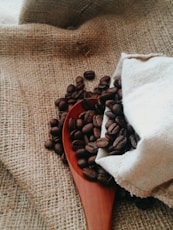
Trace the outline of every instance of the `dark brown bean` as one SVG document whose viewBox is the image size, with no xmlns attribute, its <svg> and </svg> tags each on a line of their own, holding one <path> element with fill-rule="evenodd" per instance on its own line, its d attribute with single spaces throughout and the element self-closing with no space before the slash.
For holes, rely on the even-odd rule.
<svg viewBox="0 0 173 230">
<path fill-rule="evenodd" d="M 62 155 L 62 154 L 64 151 L 63 147 L 61 143 L 55 143 L 54 150 L 58 155 Z"/>
<path fill-rule="evenodd" d="M 88 179 L 88 180 L 95 181 L 97 180 L 97 173 L 94 169 L 90 168 L 83 168 L 83 173 L 84 177 Z"/>
<path fill-rule="evenodd" d="M 97 154 L 98 148 L 96 142 L 89 142 L 85 147 L 86 150 L 93 155 Z"/>
<path fill-rule="evenodd" d="M 107 133 L 111 135 L 115 135 L 119 132 L 120 128 L 120 126 L 116 123 L 115 122 L 111 124 L 108 128 Z"/>
<path fill-rule="evenodd" d="M 48 139 L 50 140 L 45 141 L 45 147 L 50 150 L 51 149 L 55 148 L 54 147 L 54 143 L 52 139 Z"/>
<path fill-rule="evenodd" d="M 113 145 L 116 149 L 120 149 L 124 148 L 127 142 L 127 138 L 125 136 L 121 135 L 117 137 L 113 143 Z"/>
<path fill-rule="evenodd" d="M 101 137 L 103 138 L 98 138 L 96 142 L 98 148 L 106 148 L 109 144 L 109 140 L 105 137 Z"/>
<path fill-rule="evenodd" d="M 93 129 L 93 123 L 89 123 L 85 125 L 84 125 L 82 129 L 82 131 L 84 134 L 89 133 L 91 133 Z"/>
<path fill-rule="evenodd" d="M 77 164 L 81 169 L 82 167 L 82 169 L 87 167 L 88 166 L 88 162 L 86 158 L 81 158 L 79 159 L 78 159 Z"/>
<path fill-rule="evenodd" d="M 84 74 L 84 78 L 88 80 L 93 80 L 95 77 L 95 72 L 91 70 L 87 70 L 89 71 L 85 71 Z"/>
</svg>

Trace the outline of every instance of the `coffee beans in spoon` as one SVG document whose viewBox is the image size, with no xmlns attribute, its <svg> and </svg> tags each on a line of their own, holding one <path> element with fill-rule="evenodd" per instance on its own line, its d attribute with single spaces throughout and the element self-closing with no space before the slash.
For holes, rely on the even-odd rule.
<svg viewBox="0 0 173 230">
<path fill-rule="evenodd" d="M 80 114 L 78 118 L 69 120 L 69 129 L 73 148 L 75 151 L 76 156 L 78 160 L 78 167 L 80 167 L 83 172 L 84 177 L 101 184 L 105 186 L 109 186 L 113 184 L 117 186 L 117 198 L 133 199 L 128 192 L 116 185 L 113 179 L 105 170 L 95 163 L 95 159 L 97 154 L 98 148 L 105 148 L 109 155 L 120 155 L 131 149 L 137 148 L 136 147 L 139 137 L 135 132 L 131 125 L 127 121 L 123 112 L 122 98 L 121 79 L 115 79 L 114 84 L 110 89 L 110 76 L 105 76 L 101 77 L 97 86 L 91 91 L 87 91 L 85 87 L 85 80 L 92 80 L 95 76 L 95 71 L 88 71 L 84 72 L 83 76 L 77 76 L 74 83 L 68 84 L 64 97 L 58 98 L 55 101 L 55 105 L 58 110 L 58 114 L 56 118 L 52 118 L 49 123 L 50 127 L 49 138 L 45 143 L 45 147 L 50 150 L 54 150 L 62 159 L 63 163 L 67 163 L 67 161 L 64 152 L 62 141 L 62 129 L 65 118 L 68 112 L 74 104 L 80 100 L 83 100 L 84 112 Z M 105 126 L 106 130 L 105 137 L 100 138 L 103 115 L 106 107 L 107 109 L 105 115 L 109 118 Z M 146 210 L 148 199 L 138 199 L 135 202 L 137 206 L 142 209 L 143 202 Z M 94 106 L 86 98 L 97 98 L 98 102 Z"/>
</svg>

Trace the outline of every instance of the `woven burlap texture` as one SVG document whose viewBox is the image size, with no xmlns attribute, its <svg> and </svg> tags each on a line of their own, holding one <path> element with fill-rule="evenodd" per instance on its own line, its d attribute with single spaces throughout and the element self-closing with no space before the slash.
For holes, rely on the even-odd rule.
<svg viewBox="0 0 173 230">
<path fill-rule="evenodd" d="M 86 82 L 87 89 L 93 89 L 103 75 L 112 75 L 122 52 L 133 53 L 164 53 L 171 56 L 173 52 L 171 45 L 173 31 L 171 23 L 173 5 L 172 1 L 160 1 L 139 1 L 134 3 L 121 14 L 100 16 L 84 23 L 77 30 L 67 30 L 44 24 L 32 24 L 16 26 L 0 26 L 0 103 L 1 107 L 0 114 L 1 119 L 0 140 L 1 181 L 0 192 L 0 229 L 10 230 L 27 229 L 47 230 L 60 229 L 79 230 L 86 229 L 86 224 L 80 200 L 68 168 L 61 162 L 59 157 L 54 152 L 48 151 L 44 148 L 44 142 L 48 137 L 49 127 L 48 123 L 51 118 L 56 116 L 57 112 L 54 106 L 55 99 L 64 95 L 68 84 L 74 82 L 76 75 L 82 75 L 85 70 L 92 69 L 96 71 L 96 79 L 91 82 Z M 152 209 L 145 212 L 137 209 L 132 203 L 124 202 L 115 204 L 113 212 L 113 229 L 134 229 L 138 230 L 149 229 L 172 229 L 173 214 L 171 209 L 158 201 Z"/>
</svg>

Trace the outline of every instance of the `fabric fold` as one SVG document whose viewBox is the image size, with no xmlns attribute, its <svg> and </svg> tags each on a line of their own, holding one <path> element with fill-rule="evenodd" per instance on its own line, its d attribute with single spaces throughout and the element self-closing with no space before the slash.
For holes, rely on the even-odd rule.
<svg viewBox="0 0 173 230">
<path fill-rule="evenodd" d="M 156 186 L 160 191 L 162 184 L 167 182 L 172 183 L 173 175 L 173 140 L 172 136 L 173 130 L 173 120 L 172 116 L 173 112 L 172 94 L 173 90 L 173 80 L 172 76 L 173 68 L 173 58 L 158 54 L 140 55 L 130 55 L 122 54 L 121 59 L 112 78 L 111 86 L 117 77 L 121 77 L 122 85 L 122 100 L 125 117 L 132 126 L 139 136 L 140 138 L 136 149 L 129 151 L 122 155 L 117 155 L 111 156 L 102 149 L 99 149 L 96 162 L 106 169 L 115 179 L 118 184 L 126 189 L 132 194 L 141 197 L 153 196 L 158 197 L 156 192 L 154 192 Z M 165 202 L 168 206 L 173 207 L 173 196 L 171 186 L 169 186 L 168 191 L 161 194 L 159 194 L 159 199 Z M 101 136 L 104 137 L 106 131 L 104 125 L 108 119 L 106 115 L 104 115 L 104 119 Z"/>
</svg>

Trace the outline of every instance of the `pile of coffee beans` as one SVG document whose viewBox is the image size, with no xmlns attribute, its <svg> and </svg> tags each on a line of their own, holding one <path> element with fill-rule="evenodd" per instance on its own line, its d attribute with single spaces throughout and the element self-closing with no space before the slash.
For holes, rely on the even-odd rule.
<svg viewBox="0 0 173 230">
<path fill-rule="evenodd" d="M 109 155 L 120 155 L 131 149 L 135 149 L 138 141 L 139 141 L 139 137 L 131 126 L 127 121 L 124 115 L 123 110 L 121 80 L 119 78 L 114 81 L 113 87 L 110 87 L 110 76 L 105 76 L 101 77 L 97 86 L 91 91 L 87 91 L 85 88 L 85 80 L 93 80 L 95 77 L 95 71 L 89 70 L 84 72 L 83 76 L 77 76 L 75 80 L 75 84 L 69 84 L 66 90 L 65 96 L 55 100 L 55 105 L 58 109 L 58 114 L 56 118 L 52 118 L 49 123 L 50 124 L 49 139 L 45 142 L 45 146 L 47 149 L 54 150 L 61 158 L 63 162 L 67 164 L 66 156 L 65 155 L 62 140 L 62 129 L 65 118 L 68 112 L 74 104 L 80 100 L 83 100 L 83 107 L 85 111 L 79 115 L 78 119 L 70 118 L 68 126 L 72 143 L 72 147 L 76 155 L 78 165 L 81 169 L 85 178 L 89 180 L 95 181 L 105 186 L 117 186 L 117 199 L 127 199 L 133 200 L 138 208 L 142 209 L 146 209 L 150 207 L 153 200 L 152 198 L 139 199 L 134 196 L 133 197 L 125 190 L 121 188 L 116 184 L 111 175 L 107 173 L 104 169 L 95 163 L 95 159 L 99 148 L 104 148 Z M 104 112 L 107 117 L 105 137 L 100 137 L 103 116 Z M 97 103 L 93 105 L 87 98 L 97 98 Z"/>
<path fill-rule="evenodd" d="M 82 106 L 84 111 L 80 113 L 77 118 L 70 117 L 68 124 L 68 129 L 70 134 L 70 138 L 72 142 L 72 148 L 75 153 L 77 160 L 78 165 L 81 169 L 85 178 L 92 181 L 96 181 L 101 184 L 107 186 L 113 184 L 113 179 L 111 175 L 107 173 L 104 169 L 95 163 L 95 161 L 98 151 L 97 141 L 100 137 L 101 133 L 101 128 L 102 124 L 103 116 L 104 105 L 98 103 L 94 104 L 90 101 L 86 99 L 82 99 Z"/>
</svg>

